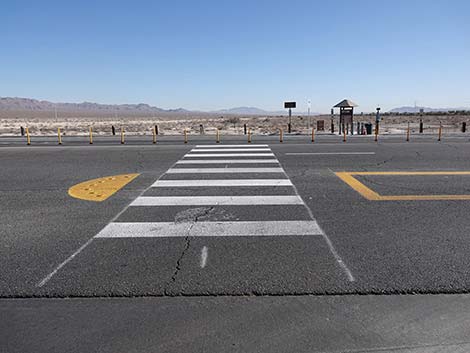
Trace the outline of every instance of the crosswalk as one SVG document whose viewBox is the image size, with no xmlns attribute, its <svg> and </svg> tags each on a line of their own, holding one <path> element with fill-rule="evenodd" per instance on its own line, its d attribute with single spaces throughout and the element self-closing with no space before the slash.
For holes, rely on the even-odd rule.
<svg viewBox="0 0 470 353">
<path fill-rule="evenodd" d="M 260 144 L 256 145 L 198 145 L 176 162 L 164 175 L 154 182 L 148 190 L 134 200 L 123 214 L 97 234 L 94 238 L 138 238 L 190 236 L 198 237 L 257 236 L 311 236 L 324 234 L 316 222 L 306 210 L 306 206 L 269 146 Z"/>
</svg>

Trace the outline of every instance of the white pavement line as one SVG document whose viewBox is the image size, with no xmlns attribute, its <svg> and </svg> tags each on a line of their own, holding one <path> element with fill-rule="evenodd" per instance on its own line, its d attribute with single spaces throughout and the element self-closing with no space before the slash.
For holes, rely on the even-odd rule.
<svg viewBox="0 0 470 353">
<path fill-rule="evenodd" d="M 254 148 L 265 147 L 269 147 L 269 145 L 267 144 L 229 144 L 227 145 L 222 144 L 218 145 L 196 145 L 195 149 L 196 148 L 216 148 L 214 149 L 221 148 Z"/>
<path fill-rule="evenodd" d="M 202 187 L 227 186 L 292 186 L 292 182 L 288 179 L 216 179 L 204 179 L 200 180 L 160 180 L 154 183 L 151 187 Z"/>
<path fill-rule="evenodd" d="M 57 266 L 54 270 L 45 277 L 35 286 L 40 287 L 41 287 L 45 285 L 58 271 L 68 263 L 81 252 L 92 242 L 94 238 L 89 238 L 88 241 L 81 246 L 71 255 L 64 261 Z"/>
<path fill-rule="evenodd" d="M 253 167 L 255 168 L 174 168 L 170 169 L 165 173 L 170 174 L 178 174 L 211 173 L 283 173 L 284 171 L 281 167 L 265 168 L 259 168 Z"/>
<path fill-rule="evenodd" d="M 183 156 L 183 158 L 191 158 L 212 157 L 274 157 L 274 153 L 213 153 L 215 154 L 209 153 L 201 153 L 193 154 L 189 153 Z"/>
<path fill-rule="evenodd" d="M 277 164 L 280 162 L 276 159 L 219 159 L 215 160 L 180 160 L 175 164 L 231 164 L 235 163 L 242 164 L 256 164 L 260 163 L 273 164 Z"/>
<path fill-rule="evenodd" d="M 204 246 L 201 250 L 201 254 L 200 267 L 203 268 L 206 266 L 208 255 L 208 250 L 207 246 Z"/>
<path fill-rule="evenodd" d="M 123 238 L 156 237 L 177 237 L 194 236 L 207 237 L 234 236 L 298 236 L 321 235 L 322 231 L 315 220 L 307 221 L 254 221 L 222 222 L 158 222 L 125 223 L 117 222 L 108 224 L 95 238 Z M 193 225 L 190 229 L 188 234 L 188 225 Z"/>
<path fill-rule="evenodd" d="M 302 205 L 303 201 L 296 195 L 278 196 L 270 196 L 265 195 L 261 196 L 145 196 L 139 197 L 132 202 L 130 206 L 171 206 L 214 205 Z"/>
<path fill-rule="evenodd" d="M 271 149 L 269 148 L 234 148 L 214 149 L 207 149 L 203 148 L 197 149 L 191 149 L 191 153 L 200 152 L 246 152 L 248 153 L 253 151 L 258 152 L 267 151 L 271 151 Z"/>
<path fill-rule="evenodd" d="M 300 153 L 285 153 L 285 155 L 375 155 L 375 152 L 317 152 L 313 153 L 307 152 L 304 152 Z"/>
<path fill-rule="evenodd" d="M 327 244 L 331 253 L 340 267 L 346 275 L 350 282 L 354 282 L 355 279 L 352 273 L 336 250 L 332 242 L 325 232 L 324 232 L 317 223 L 317 226 L 320 230 L 321 234 L 323 238 Z M 315 219 L 312 212 L 309 206 L 304 202 L 303 204 L 309 215 L 312 220 L 316 220 Z M 294 183 L 292 186 L 297 196 L 303 201 L 302 197 L 300 195 Z M 286 172 L 285 172 L 286 177 L 290 178 Z"/>
</svg>

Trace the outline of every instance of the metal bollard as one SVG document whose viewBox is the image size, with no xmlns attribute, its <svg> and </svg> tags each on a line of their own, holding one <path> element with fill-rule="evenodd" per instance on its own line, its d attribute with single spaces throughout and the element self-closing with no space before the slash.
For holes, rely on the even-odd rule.
<svg viewBox="0 0 470 353">
<path fill-rule="evenodd" d="M 407 132 L 406 141 L 409 142 L 410 138 L 410 123 L 408 122 Z"/>
<path fill-rule="evenodd" d="M 155 134 L 158 135 L 159 133 L 158 129 L 158 125 L 155 125 L 154 130 L 155 128 Z"/>
<path fill-rule="evenodd" d="M 125 142 L 124 134 L 124 130 L 122 126 L 121 129 L 121 144 L 124 144 Z"/>
<path fill-rule="evenodd" d="M 311 137 L 311 142 L 314 143 L 315 141 L 315 132 L 314 128 L 312 128 Z"/>
<path fill-rule="evenodd" d="M 379 126 L 378 122 L 377 124 L 376 122 L 375 130 L 375 134 L 374 141 L 377 142 L 378 142 Z"/>
<path fill-rule="evenodd" d="M 244 135 L 247 135 L 247 126 L 248 125 L 244 124 Z"/>
<path fill-rule="evenodd" d="M 115 128 L 113 124 L 112 126 L 112 134 L 114 137 L 115 133 Z"/>
<path fill-rule="evenodd" d="M 24 136 L 25 132 L 23 126 L 20 127 L 21 136 Z"/>
<path fill-rule="evenodd" d="M 58 144 L 61 145 L 62 145 L 62 141 L 60 127 L 57 129 L 58 139 Z"/>
<path fill-rule="evenodd" d="M 438 133 L 438 141 L 441 141 L 442 133 L 442 123 L 440 122 Z"/>
<path fill-rule="evenodd" d="M 423 133 L 423 129 L 424 131 L 423 127 L 423 123 L 422 119 L 420 119 L 419 128 L 419 133 Z"/>
<path fill-rule="evenodd" d="M 204 129 L 203 124 L 200 124 L 199 128 L 200 126 L 200 135 L 203 135 L 204 133 Z"/>
<path fill-rule="evenodd" d="M 152 130 L 153 138 L 152 140 L 153 144 L 156 144 L 157 140 L 157 127 L 155 126 Z"/>
<path fill-rule="evenodd" d="M 92 128 L 90 125 L 89 130 L 89 144 L 93 144 L 93 135 Z"/>
<path fill-rule="evenodd" d="M 30 136 L 29 129 L 30 128 L 26 127 L 26 133 L 27 141 L 27 145 L 31 145 L 31 141 Z"/>
<path fill-rule="evenodd" d="M 184 142 L 185 144 L 188 143 L 187 131 L 188 130 L 184 129 Z"/>
<path fill-rule="evenodd" d="M 466 131 L 466 122 L 463 122 L 462 125 L 462 132 L 465 133 Z"/>
<path fill-rule="evenodd" d="M 246 142 L 251 143 L 251 128 L 248 128 L 248 141 Z"/>
<path fill-rule="evenodd" d="M 346 132 L 344 124 L 343 127 L 343 142 L 346 142 Z"/>
<path fill-rule="evenodd" d="M 280 136 L 279 134 L 280 138 L 280 143 L 283 143 L 283 132 L 282 128 L 278 129 L 280 130 L 279 132 Z"/>
<path fill-rule="evenodd" d="M 220 143 L 220 133 L 218 128 L 216 128 L 216 143 Z"/>
</svg>

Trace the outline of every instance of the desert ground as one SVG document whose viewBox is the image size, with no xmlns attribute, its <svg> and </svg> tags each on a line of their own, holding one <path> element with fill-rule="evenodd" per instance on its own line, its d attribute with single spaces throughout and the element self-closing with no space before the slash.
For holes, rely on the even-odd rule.
<svg viewBox="0 0 470 353">
<path fill-rule="evenodd" d="M 75 136 L 88 134 L 91 126 L 95 135 L 111 135 L 113 125 L 117 132 L 123 127 L 126 134 L 133 135 L 151 135 L 153 127 L 158 125 L 158 135 L 174 135 L 183 134 L 184 130 L 189 134 L 214 134 L 217 128 L 223 134 L 231 135 L 244 133 L 244 124 L 255 134 L 266 135 L 278 133 L 280 128 L 287 130 L 288 116 L 256 116 L 226 115 L 222 116 L 206 114 L 195 115 L 185 114 L 178 115 L 170 114 L 164 114 L 156 116 L 120 116 L 89 114 L 58 113 L 57 119 L 54 112 L 9 112 L 0 112 L 0 136 L 15 136 L 20 135 L 20 127 L 28 127 L 31 135 L 54 135 L 59 127 L 63 135 Z M 461 132 L 462 123 L 470 121 L 470 113 L 464 114 L 406 114 L 386 114 L 382 115 L 380 134 L 405 134 L 409 122 L 411 133 L 418 132 L 420 119 L 422 119 L 425 133 L 436 133 L 441 123 L 443 134 Z M 331 115 L 324 115 L 304 116 L 292 115 L 292 132 L 298 134 L 308 134 L 312 126 L 317 128 L 317 121 L 324 120 L 324 131 L 316 131 L 320 133 L 330 133 Z M 354 116 L 354 122 L 369 123 L 375 122 L 375 114 L 358 114 Z M 337 132 L 339 115 L 334 115 L 333 120 Z"/>
</svg>

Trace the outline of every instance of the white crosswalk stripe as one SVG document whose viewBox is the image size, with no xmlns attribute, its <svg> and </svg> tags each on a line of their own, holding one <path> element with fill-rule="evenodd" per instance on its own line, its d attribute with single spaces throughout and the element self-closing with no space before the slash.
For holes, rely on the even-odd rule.
<svg viewBox="0 0 470 353">
<path fill-rule="evenodd" d="M 245 159 L 247 160 L 241 159 L 223 159 L 211 160 L 207 160 L 201 159 L 203 160 L 180 160 L 175 163 L 178 164 L 279 164 L 279 161 L 276 159 Z"/>
<path fill-rule="evenodd" d="M 244 148 L 248 149 L 252 148 L 269 147 L 269 145 L 265 144 L 254 144 L 246 145 L 234 144 L 236 145 L 231 144 L 227 145 L 222 144 L 220 145 L 196 145 L 195 149 L 196 148 L 211 148 L 215 149 L 222 148 Z"/>
<path fill-rule="evenodd" d="M 212 157 L 274 157 L 274 153 L 252 153 L 248 151 L 250 153 L 191 153 L 191 152 L 185 155 L 184 158 L 191 158 Z"/>
<path fill-rule="evenodd" d="M 194 206 L 209 205 L 302 205 L 303 203 L 299 197 L 295 195 L 285 195 L 279 196 L 274 196 L 142 196 L 133 201 L 130 206 Z"/>
<path fill-rule="evenodd" d="M 272 151 L 268 148 L 251 148 L 247 149 L 235 148 L 226 148 L 212 149 L 200 148 L 196 148 L 191 151 L 191 153 L 204 152 L 250 152 L 254 151 L 258 152 L 265 151 Z"/>
<path fill-rule="evenodd" d="M 166 174 L 183 174 L 181 173 L 191 174 L 198 173 L 196 174 L 205 173 L 283 173 L 284 171 L 281 167 L 265 168 L 259 168 L 253 167 L 255 168 L 173 168 L 168 170 Z"/>
<path fill-rule="evenodd" d="M 197 236 L 292 236 L 320 235 L 323 233 L 315 221 L 256 221 L 248 222 L 239 221 L 237 222 L 183 222 L 179 223 L 171 222 L 153 222 L 125 223 L 117 222 L 108 224 L 104 229 L 95 236 L 97 238 L 128 238 L 151 237 L 174 237 Z"/>
<path fill-rule="evenodd" d="M 229 186 L 292 186 L 292 182 L 288 179 L 216 179 L 205 179 L 201 180 L 159 180 L 154 183 L 151 187 L 206 187 Z"/>
</svg>

